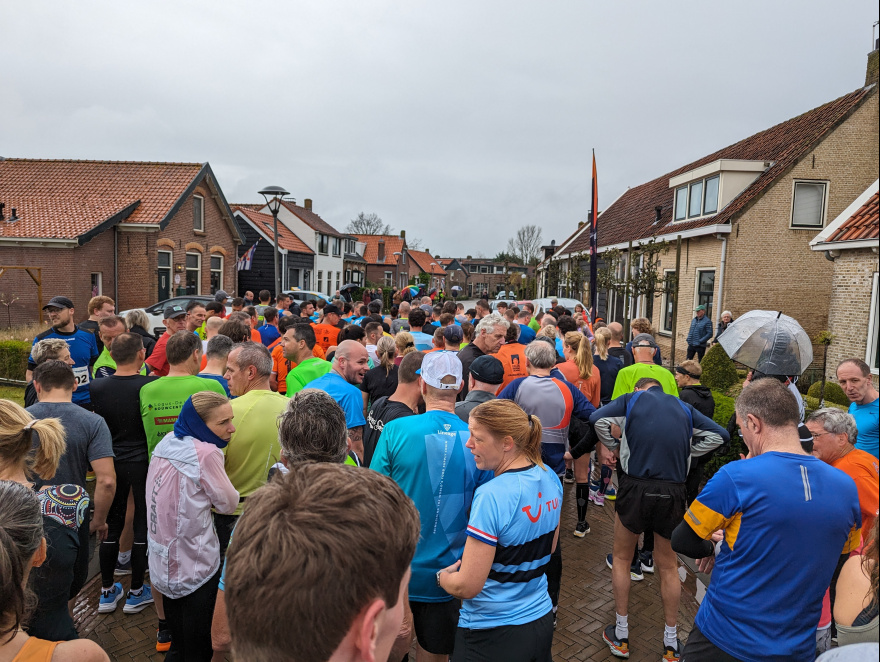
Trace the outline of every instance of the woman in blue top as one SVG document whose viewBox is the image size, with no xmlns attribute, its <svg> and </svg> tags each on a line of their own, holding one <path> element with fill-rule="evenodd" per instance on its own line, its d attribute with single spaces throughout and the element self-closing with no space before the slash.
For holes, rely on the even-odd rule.
<svg viewBox="0 0 880 662">
<path fill-rule="evenodd" d="M 558 541 L 562 487 L 559 478 L 541 463 L 541 424 L 537 418 L 527 414 L 511 400 L 492 400 L 473 409 L 469 419 L 470 438 L 467 444 L 479 469 L 494 472 L 495 478 L 477 488 L 471 507 L 463 556 L 461 560 L 437 573 L 437 583 L 448 593 L 463 600 L 452 658 L 453 662 L 495 659 L 513 662 L 550 662 L 554 622 L 551 599 L 548 594 L 545 568 Z"/>
</svg>

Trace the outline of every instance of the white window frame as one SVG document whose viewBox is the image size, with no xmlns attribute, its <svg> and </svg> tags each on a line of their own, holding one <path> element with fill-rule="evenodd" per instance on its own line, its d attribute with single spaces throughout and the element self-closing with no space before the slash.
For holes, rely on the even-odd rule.
<svg viewBox="0 0 880 662">
<path fill-rule="evenodd" d="M 317 273 L 317 283 L 316 291 L 318 292 L 322 292 L 323 286 L 323 274 L 324 274 L 323 270 L 318 270 Z"/>
<path fill-rule="evenodd" d="M 874 272 L 872 281 L 871 300 L 869 323 L 868 328 L 865 361 L 870 368 L 871 374 L 878 375 L 878 369 L 874 368 L 874 364 L 878 350 L 878 331 L 880 331 L 880 323 L 878 323 L 877 317 L 880 312 L 878 309 L 878 296 L 880 296 L 880 292 L 878 292 L 878 272 Z"/>
<path fill-rule="evenodd" d="M 342 253 L 342 240 L 338 237 L 331 237 L 332 255 L 338 258 Z"/>
<path fill-rule="evenodd" d="M 393 271 L 384 271 L 384 285 L 390 288 L 393 284 Z"/>
<path fill-rule="evenodd" d="M 196 285 L 196 290 L 192 295 L 201 295 L 202 287 L 201 279 L 202 275 L 201 271 L 202 267 L 202 254 L 197 252 L 194 251 L 185 253 L 187 257 L 191 255 L 197 257 L 198 263 Z M 187 266 L 185 257 L 184 266 L 184 289 L 186 289 L 188 272 L 192 271 L 196 271 L 196 269 L 192 269 Z"/>
<path fill-rule="evenodd" d="M 90 283 L 92 294 L 91 296 L 99 296 L 103 295 L 103 283 L 102 272 L 90 272 Z M 94 284 L 98 285 L 97 286 L 97 292 L 95 288 Z"/>
<path fill-rule="evenodd" d="M 199 232 L 205 232 L 205 200 L 203 196 L 195 194 L 193 196 L 193 230 Z M 200 213 L 197 218 L 196 211 L 196 200 L 200 200 Z M 199 225 L 195 226 L 198 221 Z"/>
<path fill-rule="evenodd" d="M 714 313 L 714 306 L 715 294 L 717 287 L 717 277 L 718 269 L 715 267 L 704 267 L 695 269 L 694 298 L 693 308 L 695 308 L 699 305 L 700 283 L 701 274 L 705 272 L 712 272 L 716 275 L 713 279 L 712 302 L 711 309 L 707 306 L 706 316 L 711 318 L 711 314 Z"/>
<path fill-rule="evenodd" d="M 211 277 L 215 273 L 219 273 L 219 280 L 217 290 L 218 291 L 223 289 L 224 271 L 225 265 L 223 256 L 218 254 L 212 254 L 209 259 L 210 271 Z M 215 258 L 219 259 L 220 269 L 214 269 L 212 263 Z M 209 294 L 213 294 L 216 292 L 212 292 Z"/>
<path fill-rule="evenodd" d="M 827 210 L 828 206 L 830 182 L 827 180 L 792 179 L 791 200 L 789 219 L 789 229 L 814 231 L 819 230 L 825 227 L 827 223 Z M 794 225 L 795 193 L 798 184 L 822 185 L 824 188 L 824 193 L 822 205 L 821 219 L 819 225 Z"/>
<path fill-rule="evenodd" d="M 688 185 L 684 185 L 676 188 L 674 192 L 673 207 L 673 220 L 676 222 L 682 222 L 687 220 L 688 206 Z M 680 197 L 683 197 L 684 203 L 684 215 L 680 217 L 677 216 L 678 209 L 677 208 Z"/>
<path fill-rule="evenodd" d="M 330 239 L 329 235 L 319 233 L 318 238 L 318 253 L 322 255 L 328 255 L 330 248 Z"/>
<path fill-rule="evenodd" d="M 675 273 L 675 269 L 663 269 L 664 279 L 664 285 L 663 294 L 661 298 L 662 305 L 661 308 L 661 317 L 658 326 L 662 335 L 671 335 L 672 331 L 671 327 L 667 329 L 665 326 L 666 313 L 669 302 L 669 293 L 666 286 L 668 276 Z"/>
<path fill-rule="evenodd" d="M 694 180 L 681 185 L 675 188 L 673 192 L 673 224 L 683 223 L 717 215 L 721 209 L 721 187 L 720 174 L 716 173 L 709 176 Z M 707 185 L 709 181 L 718 178 L 717 209 L 708 213 L 705 209 Z M 701 183 L 701 189 L 700 212 L 695 215 L 690 215 L 691 205 L 691 190 L 697 183 Z M 676 205 L 679 199 L 679 195 L 683 195 L 685 204 L 685 215 L 682 217 L 676 217 Z"/>
</svg>

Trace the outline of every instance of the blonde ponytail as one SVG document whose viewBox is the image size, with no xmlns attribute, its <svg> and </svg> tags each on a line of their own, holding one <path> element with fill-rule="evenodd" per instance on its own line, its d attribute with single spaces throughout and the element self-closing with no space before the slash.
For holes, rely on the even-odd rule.
<svg viewBox="0 0 880 662">
<path fill-rule="evenodd" d="M 608 344 L 612 336 L 611 331 L 605 327 L 600 328 L 595 330 L 595 340 L 596 352 L 603 361 L 608 359 Z"/>
<path fill-rule="evenodd" d="M 518 450 L 533 463 L 543 468 L 541 457 L 541 449 L 542 427 L 538 417 L 526 414 L 524 410 L 512 401 L 495 399 L 479 405 L 471 411 L 469 420 L 486 428 L 493 437 L 502 438 L 506 436 L 510 436 Z"/>
<path fill-rule="evenodd" d="M 565 336 L 564 343 L 576 352 L 574 362 L 578 369 L 579 373 L 581 379 L 586 380 L 591 377 L 593 369 L 593 362 L 589 339 L 578 332 L 568 332 Z"/>
<path fill-rule="evenodd" d="M 26 474 L 34 473 L 45 481 L 54 477 L 61 458 L 66 450 L 66 433 L 60 420 L 55 418 L 35 419 L 22 407 L 10 400 L 0 400 L 0 463 L 10 468 L 23 466 Z M 33 433 L 36 433 L 39 442 L 33 459 L 28 457 L 33 446 Z"/>
</svg>

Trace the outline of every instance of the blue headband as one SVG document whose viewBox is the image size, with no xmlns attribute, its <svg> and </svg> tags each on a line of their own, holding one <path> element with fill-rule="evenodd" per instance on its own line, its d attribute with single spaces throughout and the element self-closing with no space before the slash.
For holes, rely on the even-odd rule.
<svg viewBox="0 0 880 662">
<path fill-rule="evenodd" d="M 211 430 L 206 424 L 195 409 L 192 403 L 192 396 L 186 400 L 176 421 L 173 430 L 176 437 L 181 438 L 188 436 L 207 443 L 211 443 L 222 449 L 228 445 L 228 442 L 222 439 Z"/>
</svg>

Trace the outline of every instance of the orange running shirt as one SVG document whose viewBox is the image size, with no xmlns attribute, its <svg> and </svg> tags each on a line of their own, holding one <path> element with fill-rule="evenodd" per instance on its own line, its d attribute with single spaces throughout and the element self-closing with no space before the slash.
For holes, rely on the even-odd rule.
<svg viewBox="0 0 880 662">
<path fill-rule="evenodd" d="M 502 364 L 504 368 L 504 380 L 501 385 L 499 392 L 505 388 L 508 384 L 518 378 L 529 376 L 526 368 L 525 349 L 525 345 L 518 343 L 506 343 L 500 347 L 499 351 L 494 355 Z"/>
<path fill-rule="evenodd" d="M 878 483 L 878 459 L 869 453 L 858 449 L 854 449 L 831 465 L 842 471 L 851 477 L 856 484 L 862 518 L 862 535 L 863 541 L 871 529 L 878 510 Z"/>
<path fill-rule="evenodd" d="M 312 327 L 315 333 L 317 344 L 320 345 L 325 352 L 329 349 L 329 347 L 337 345 L 337 341 L 340 330 L 339 328 L 328 324 L 313 324 Z"/>
<path fill-rule="evenodd" d="M 567 380 L 571 383 L 597 408 L 600 406 L 600 377 L 599 370 L 594 367 L 591 376 L 588 380 L 583 380 L 580 375 L 579 369 L 572 359 L 556 366 Z"/>
</svg>

